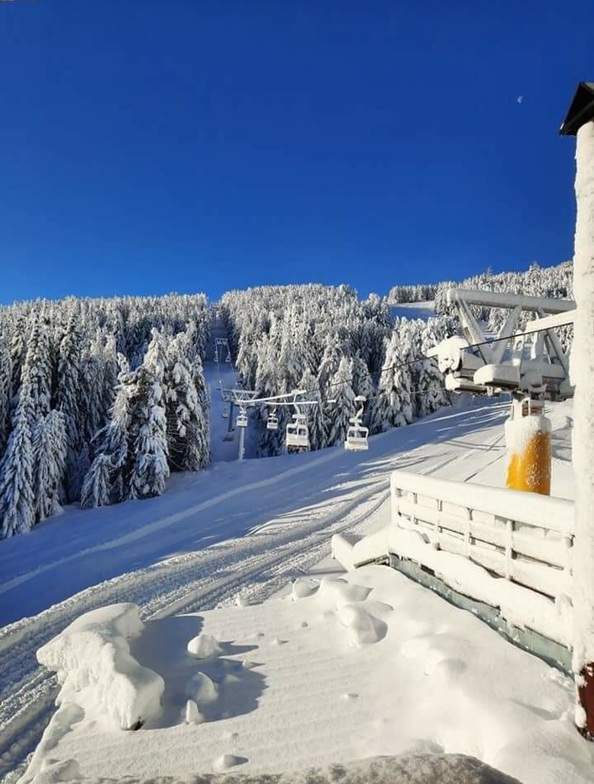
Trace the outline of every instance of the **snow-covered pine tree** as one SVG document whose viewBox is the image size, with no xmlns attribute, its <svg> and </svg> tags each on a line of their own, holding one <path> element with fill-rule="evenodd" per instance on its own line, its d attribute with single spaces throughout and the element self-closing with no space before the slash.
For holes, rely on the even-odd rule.
<svg viewBox="0 0 594 784">
<path fill-rule="evenodd" d="M 370 412 L 370 433 L 384 432 L 392 427 L 402 426 L 412 421 L 412 389 L 409 366 L 404 365 L 407 361 L 407 354 L 403 353 L 401 346 L 406 338 L 406 332 L 403 336 L 402 324 L 397 324 L 387 345 L 383 369 L 380 374 L 377 394 Z"/>
<path fill-rule="evenodd" d="M 82 480 L 88 464 L 88 458 L 81 460 L 84 443 L 82 438 L 83 418 L 81 413 L 80 384 L 80 367 L 82 346 L 77 313 L 71 312 L 59 345 L 56 402 L 56 408 L 63 414 L 65 426 L 67 450 L 63 491 L 63 496 L 66 503 L 70 503 L 79 498 Z"/>
<path fill-rule="evenodd" d="M 9 417 L 10 409 L 11 382 L 12 368 L 10 352 L 9 346 L 3 336 L 0 339 L 0 456 L 4 450 L 8 438 L 10 427 L 10 421 Z"/>
<path fill-rule="evenodd" d="M 81 504 L 86 508 L 105 505 L 107 498 L 112 504 L 125 500 L 128 494 L 129 480 L 133 459 L 130 430 L 131 422 L 131 399 L 135 389 L 135 376 L 130 370 L 126 359 L 120 354 L 118 358 L 120 369 L 114 402 L 110 414 L 108 424 L 96 437 L 100 442 L 96 455 L 85 477 L 81 492 Z M 105 492 L 106 477 L 109 477 L 109 491 Z"/>
<path fill-rule="evenodd" d="M 279 393 L 280 387 L 278 372 L 278 353 L 272 341 L 268 335 L 263 335 L 256 350 L 257 368 L 255 379 L 255 388 L 258 392 L 258 396 L 271 396 Z"/>
<path fill-rule="evenodd" d="M 316 376 L 312 373 L 310 369 L 306 369 L 302 378 L 299 384 L 299 388 L 305 390 L 305 399 L 313 401 L 317 401 L 319 405 L 313 405 L 308 407 L 308 426 L 310 445 L 312 450 L 320 449 L 326 446 L 327 442 L 327 436 L 325 426 L 325 420 L 321 395 L 319 385 Z"/>
<path fill-rule="evenodd" d="M 31 406 L 33 419 L 44 417 L 49 413 L 51 405 L 52 369 L 49 341 L 49 322 L 44 310 L 42 313 L 33 312 L 29 323 L 29 334 L 25 359 L 25 363 L 30 381 Z"/>
<path fill-rule="evenodd" d="M 299 323 L 299 316 L 294 306 L 285 318 L 281 335 L 281 342 L 278 360 L 278 374 L 281 380 L 279 392 L 284 393 L 289 392 L 295 389 L 299 380 L 302 376 L 305 366 L 303 353 L 301 349 L 302 341 L 302 329 Z"/>
<path fill-rule="evenodd" d="M 331 416 L 327 442 L 331 446 L 343 442 L 346 438 L 350 420 L 354 415 L 357 409 L 357 405 L 352 385 L 352 360 L 342 357 L 337 372 L 332 378 L 329 390 L 335 402 L 330 404 L 331 408 Z"/>
<path fill-rule="evenodd" d="M 166 366 L 163 383 L 165 397 L 167 442 L 170 470 L 196 471 L 205 466 L 210 460 L 210 446 L 208 424 L 205 414 L 205 398 L 207 394 L 200 358 L 197 353 L 193 364 L 187 354 L 193 349 L 187 333 L 180 333 L 169 341 L 166 351 Z"/>
<path fill-rule="evenodd" d="M 18 402 L 18 393 L 21 382 L 22 367 L 27 349 L 28 326 L 28 309 L 17 309 L 14 318 L 10 339 L 11 379 L 10 402 L 10 414 Z"/>
<path fill-rule="evenodd" d="M 443 375 L 440 371 L 435 360 L 426 357 L 428 350 L 438 344 L 445 336 L 445 331 L 439 328 L 437 319 L 430 319 L 422 328 L 420 334 L 420 352 L 421 362 L 414 366 L 417 378 L 416 386 L 418 393 L 416 397 L 416 408 L 415 415 L 421 417 L 433 412 L 450 403 L 449 396 L 445 389 Z"/>
<path fill-rule="evenodd" d="M 6 450 L 0 462 L 0 538 L 5 538 L 30 531 L 35 521 L 33 485 L 33 454 L 31 440 L 31 422 L 33 405 L 28 367 L 24 366 L 22 371 L 20 389 L 18 393 L 18 400 L 13 418 L 13 427 Z"/>
<path fill-rule="evenodd" d="M 164 339 L 157 330 L 153 328 L 152 337 L 142 364 L 134 373 L 134 386 L 131 398 L 132 402 L 130 428 L 133 462 L 128 488 L 127 497 L 132 499 L 153 497 L 163 493 L 169 473 L 167 438 L 167 427 L 163 381 L 166 363 L 166 351 Z"/>
<path fill-rule="evenodd" d="M 338 370 L 343 354 L 340 340 L 336 332 L 328 334 L 328 341 L 325 346 L 323 355 L 317 375 L 318 382 L 321 393 L 325 398 L 333 396 L 328 393 L 328 387 L 333 377 Z"/>
<path fill-rule="evenodd" d="M 110 505 L 112 496 L 112 462 L 110 456 L 105 453 L 97 454 L 85 476 L 81 490 L 80 502 L 83 508 L 93 508 Z"/>
<path fill-rule="evenodd" d="M 64 475 L 67 452 L 66 424 L 64 414 L 60 411 L 52 410 L 45 416 L 37 419 L 33 429 L 32 438 L 34 507 L 36 521 L 42 520 L 60 511 L 59 494 Z"/>
</svg>

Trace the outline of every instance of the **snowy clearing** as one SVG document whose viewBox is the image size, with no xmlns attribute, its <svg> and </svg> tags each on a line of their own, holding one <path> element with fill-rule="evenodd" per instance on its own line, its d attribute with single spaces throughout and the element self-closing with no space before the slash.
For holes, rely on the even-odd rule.
<svg viewBox="0 0 594 784">
<path fill-rule="evenodd" d="M 389 471 L 400 468 L 449 478 L 502 485 L 505 467 L 503 429 L 508 403 L 477 402 L 469 408 L 446 409 L 415 424 L 372 438 L 369 453 L 354 455 L 337 448 L 308 454 L 238 462 L 218 462 L 200 474 L 172 478 L 163 497 L 91 511 L 67 510 L 62 517 L 37 527 L 29 536 L 5 541 L 0 556 L 0 611 L 7 625 L 0 632 L 2 703 L 0 707 L 1 762 L 8 781 L 15 781 L 49 719 L 58 686 L 56 677 L 38 666 L 34 653 L 82 613 L 107 604 L 130 601 L 138 605 L 147 635 L 153 623 L 169 624 L 158 636 L 172 642 L 171 655 L 192 663 L 193 673 L 201 670 L 201 661 L 187 652 L 187 644 L 203 631 L 222 643 L 223 659 L 246 631 L 221 629 L 216 618 L 248 618 L 257 613 L 268 614 L 268 605 L 250 606 L 274 594 L 291 580 L 309 573 L 329 552 L 333 533 L 360 534 L 376 530 L 389 521 Z M 371 649 L 381 651 L 394 633 L 377 613 L 361 614 L 358 609 L 345 609 L 320 636 L 320 640 L 342 639 L 350 652 L 349 641 L 377 638 Z M 569 434 L 571 408 L 564 404 L 553 408 L 553 493 L 572 498 Z M 53 720 L 65 729 L 60 744 L 86 736 L 87 725 L 78 721 L 78 711 L 62 710 Z M 282 623 L 268 633 L 280 655 L 285 650 L 284 611 L 293 604 L 283 604 L 283 618 L 274 610 L 265 624 Z M 304 755 L 293 753 L 294 769 L 336 763 L 340 758 Z M 298 667 L 315 694 L 310 663 L 320 657 L 314 634 L 308 656 Z M 175 614 L 215 609 L 212 629 L 204 623 L 176 618 Z M 214 770 L 210 762 L 234 751 L 217 746 L 214 733 L 205 773 Z M 249 701 L 251 732 L 259 732 L 260 698 Z M 134 743 L 150 730 L 133 734 L 108 731 L 113 742 Z M 182 733 L 222 726 L 220 718 L 177 729 Z M 368 754 L 393 754 L 418 747 L 399 743 Z M 137 661 L 165 678 L 167 695 L 167 676 L 140 654 Z M 451 745 L 428 746 L 424 740 L 419 749 L 462 751 Z M 251 684 L 259 681 L 258 667 L 246 666 L 240 672 L 252 673 Z M 175 705 L 175 723 L 181 709 L 188 715 L 186 690 L 183 706 Z M 316 704 L 324 704 L 325 687 L 320 683 Z M 55 747 L 40 754 L 45 761 L 54 757 Z M 444 602 L 432 596 L 438 607 L 451 610 Z M 343 737 L 340 743 L 348 750 L 352 742 Z M 154 731 L 174 732 L 172 725 Z M 427 592 L 411 584 L 420 597 Z M 69 536 L 57 530 L 67 524 Z M 294 687 L 284 684 L 285 697 Z M 507 650 L 509 646 L 486 629 Z M 177 623 L 185 633 L 177 635 Z"/>
</svg>

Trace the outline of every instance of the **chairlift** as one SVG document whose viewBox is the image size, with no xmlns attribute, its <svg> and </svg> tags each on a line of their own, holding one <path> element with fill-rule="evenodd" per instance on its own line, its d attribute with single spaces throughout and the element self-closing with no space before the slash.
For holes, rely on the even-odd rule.
<svg viewBox="0 0 594 784">
<path fill-rule="evenodd" d="M 231 356 L 230 351 L 228 351 L 225 360 L 225 362 L 230 364 L 232 360 Z"/>
<path fill-rule="evenodd" d="M 365 451 L 369 449 L 368 438 L 369 431 L 367 427 L 361 425 L 359 421 L 355 418 L 350 420 L 350 425 L 347 430 L 346 441 L 345 439 L 344 446 L 345 450 L 350 451 Z"/>
<path fill-rule="evenodd" d="M 368 438 L 369 429 L 362 425 L 362 421 L 365 399 L 363 396 L 357 396 L 356 401 L 360 403 L 360 407 L 355 416 L 350 419 L 344 446 L 345 450 L 350 451 L 365 451 L 369 449 Z"/>
<path fill-rule="evenodd" d="M 275 409 L 269 413 L 267 420 L 267 424 L 266 426 L 268 430 L 278 430 L 278 417 Z"/>
<path fill-rule="evenodd" d="M 293 415 L 293 422 L 289 423 L 286 428 L 286 446 L 288 451 L 294 451 L 301 452 L 310 450 L 309 431 L 306 422 L 306 415 L 299 413 Z"/>
</svg>

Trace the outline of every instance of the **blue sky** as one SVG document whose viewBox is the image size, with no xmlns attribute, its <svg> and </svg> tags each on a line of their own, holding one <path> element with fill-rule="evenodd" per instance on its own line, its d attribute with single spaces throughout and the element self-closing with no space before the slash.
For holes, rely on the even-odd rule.
<svg viewBox="0 0 594 784">
<path fill-rule="evenodd" d="M 402 283 L 456 279 L 486 269 L 525 269 L 534 259 L 547 266 L 572 257 L 574 222 L 574 141 L 557 135 L 578 80 L 594 80 L 594 7 L 590 0 L 507 0 L 491 4 L 470 0 L 359 0 L 242 0 L 102 0 L 93 3 L 70 0 L 0 2 L 0 61 L 2 108 L 0 127 L 0 300 L 202 291 L 215 298 L 227 289 L 272 283 L 349 283 L 363 295 Z"/>
</svg>

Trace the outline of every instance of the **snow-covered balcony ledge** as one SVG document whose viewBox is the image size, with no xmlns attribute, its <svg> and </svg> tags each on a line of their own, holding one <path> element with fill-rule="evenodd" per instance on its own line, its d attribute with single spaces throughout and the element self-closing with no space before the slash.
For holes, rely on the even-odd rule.
<svg viewBox="0 0 594 784">
<path fill-rule="evenodd" d="M 573 505 L 571 501 L 533 494 L 437 479 L 397 470 L 391 477 L 392 520 L 389 526 L 356 542 L 337 536 L 332 539 L 333 555 L 348 569 L 393 556 L 416 563 L 457 593 L 497 609 L 503 619 L 517 628 L 531 630 L 567 648 L 571 647 L 572 622 L 571 589 L 571 552 L 573 540 Z"/>
</svg>

